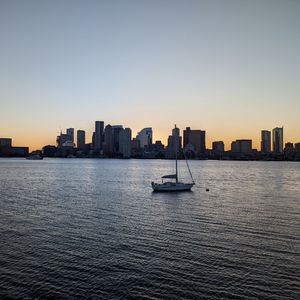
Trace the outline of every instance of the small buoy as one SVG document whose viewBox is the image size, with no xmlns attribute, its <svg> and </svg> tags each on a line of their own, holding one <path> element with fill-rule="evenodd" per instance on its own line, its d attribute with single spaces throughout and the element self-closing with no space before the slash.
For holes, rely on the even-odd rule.
<svg viewBox="0 0 300 300">
<path fill-rule="evenodd" d="M 207 187 L 206 189 L 207 193 L 209 190 Z"/>
</svg>

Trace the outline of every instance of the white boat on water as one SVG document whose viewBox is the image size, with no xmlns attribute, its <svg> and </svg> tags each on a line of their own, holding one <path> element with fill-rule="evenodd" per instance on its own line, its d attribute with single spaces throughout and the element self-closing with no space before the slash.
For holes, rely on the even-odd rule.
<svg viewBox="0 0 300 300">
<path fill-rule="evenodd" d="M 153 190 L 157 192 L 159 191 L 161 192 L 166 191 L 170 192 L 171 191 L 190 191 L 192 187 L 195 183 L 186 183 L 180 182 L 176 181 L 178 182 L 170 182 L 156 183 L 152 182 L 152 186 Z"/>
<path fill-rule="evenodd" d="M 192 174 L 189 167 L 188 162 L 185 156 L 184 155 L 187 166 L 192 182 L 187 183 L 181 182 L 179 182 L 178 177 L 178 165 L 177 160 L 178 142 L 176 137 L 175 148 L 175 168 L 176 172 L 175 174 L 167 175 L 162 176 L 162 182 L 160 183 L 151 182 L 152 187 L 155 192 L 165 192 L 163 191 L 169 192 L 190 191 L 193 186 L 195 183 L 193 179 Z M 173 179 L 173 181 L 165 181 L 164 183 L 164 179 Z M 176 130 L 176 126 L 175 124 L 175 128 Z"/>
</svg>

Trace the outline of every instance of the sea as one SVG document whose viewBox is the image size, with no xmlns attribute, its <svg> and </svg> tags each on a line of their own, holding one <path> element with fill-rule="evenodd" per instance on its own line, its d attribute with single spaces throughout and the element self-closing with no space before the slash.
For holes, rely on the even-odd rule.
<svg viewBox="0 0 300 300">
<path fill-rule="evenodd" d="M 167 193 L 152 192 L 151 181 L 160 182 L 160 177 L 174 172 L 175 163 L 171 160 L 72 159 L 46 158 L 41 161 L 7 158 L 0 158 L 0 299 L 281 299 L 300 299 L 300 162 L 227 161 L 195 160 L 188 162 L 196 183 L 191 192 Z M 179 175 L 182 181 L 191 181 L 184 161 L 179 161 Z"/>
</svg>

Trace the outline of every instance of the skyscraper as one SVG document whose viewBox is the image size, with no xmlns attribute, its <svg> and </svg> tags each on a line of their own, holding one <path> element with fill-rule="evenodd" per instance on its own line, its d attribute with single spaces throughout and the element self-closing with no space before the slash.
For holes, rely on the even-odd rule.
<svg viewBox="0 0 300 300">
<path fill-rule="evenodd" d="M 171 134 L 168 138 L 167 155 L 168 158 L 174 158 L 177 152 L 177 155 L 179 155 L 179 150 L 180 152 L 182 142 L 182 138 L 180 135 L 180 130 L 175 124 L 175 126 L 172 130 L 172 136 Z"/>
<path fill-rule="evenodd" d="M 115 153 L 119 153 L 119 135 L 122 130 L 123 130 L 123 126 L 121 125 L 114 125 L 112 126 L 113 134 L 113 152 Z"/>
<path fill-rule="evenodd" d="M 105 154 L 109 156 L 112 156 L 113 154 L 114 146 L 113 133 L 113 129 L 111 125 L 109 124 L 105 127 L 104 136 L 104 143 L 103 148 Z"/>
<path fill-rule="evenodd" d="M 142 148 L 149 147 L 152 143 L 152 129 L 150 126 L 149 128 L 145 128 L 143 129 L 139 132 L 138 133 L 136 137 L 140 142 L 140 147 Z"/>
<path fill-rule="evenodd" d="M 271 151 L 271 132 L 267 130 L 262 130 L 261 133 L 261 152 L 264 153 L 270 153 Z"/>
<path fill-rule="evenodd" d="M 246 154 L 250 154 L 252 151 L 252 140 L 248 140 L 244 139 L 246 140 L 237 140 L 232 142 L 231 145 L 231 152 L 235 153 Z"/>
<path fill-rule="evenodd" d="M 95 121 L 95 135 L 94 140 L 95 138 L 94 145 L 94 149 L 95 151 L 99 151 L 103 149 L 102 145 L 104 137 L 104 122 L 102 121 Z"/>
<path fill-rule="evenodd" d="M 77 147 L 79 150 L 83 150 L 85 146 L 85 131 L 83 130 L 77 130 Z"/>
<path fill-rule="evenodd" d="M 74 147 L 74 128 L 69 128 L 66 130 L 66 134 L 61 133 L 58 137 L 57 135 L 57 147 Z"/>
<path fill-rule="evenodd" d="M 119 151 L 121 155 L 122 153 L 123 158 L 130 158 L 131 154 L 131 129 L 129 128 L 124 128 L 126 129 L 122 129 L 119 133 Z"/>
<path fill-rule="evenodd" d="M 272 149 L 274 153 L 283 153 L 283 127 L 277 127 L 272 130 L 272 137 L 273 149 Z"/>
<path fill-rule="evenodd" d="M 66 133 L 69 137 L 69 141 L 71 141 L 74 145 L 74 128 L 68 128 L 66 131 Z"/>
<path fill-rule="evenodd" d="M 191 128 L 190 127 L 186 127 L 186 130 L 184 130 L 183 138 L 184 142 L 184 148 L 189 144 L 193 146 L 194 149 L 197 154 L 201 154 L 205 153 L 206 147 L 205 136 L 206 132 L 202 130 L 191 130 Z"/>
</svg>

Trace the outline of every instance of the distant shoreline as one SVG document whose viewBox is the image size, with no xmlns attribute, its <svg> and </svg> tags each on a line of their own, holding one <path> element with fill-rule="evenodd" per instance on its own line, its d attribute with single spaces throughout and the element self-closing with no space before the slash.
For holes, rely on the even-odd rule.
<svg viewBox="0 0 300 300">
<path fill-rule="evenodd" d="M 109 157 L 44 157 L 44 159 L 64 159 L 68 160 L 77 159 L 81 159 L 106 160 L 110 159 L 111 160 L 169 160 L 171 161 L 175 159 L 167 158 L 123 158 L 117 157 L 113 158 Z M 192 161 L 251 161 L 255 162 L 259 161 L 264 162 L 300 162 L 300 159 L 295 160 L 285 159 L 240 159 L 238 158 L 234 159 L 230 158 L 222 159 L 215 159 L 211 158 L 197 159 L 192 158 L 187 160 Z M 26 159 L 26 157 L 17 157 L 19 156 L 11 157 L 5 157 L 0 156 L 0 159 L 12 159 L 17 158 L 21 160 Z M 184 161 L 183 157 L 182 159 L 177 159 L 180 161 Z M 39 160 L 42 161 L 44 160 Z"/>
</svg>

